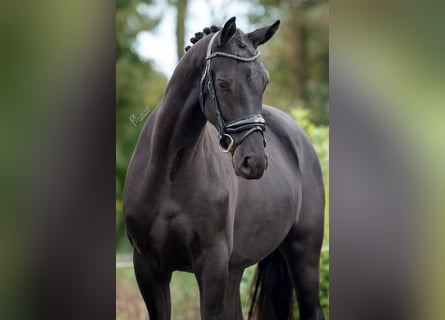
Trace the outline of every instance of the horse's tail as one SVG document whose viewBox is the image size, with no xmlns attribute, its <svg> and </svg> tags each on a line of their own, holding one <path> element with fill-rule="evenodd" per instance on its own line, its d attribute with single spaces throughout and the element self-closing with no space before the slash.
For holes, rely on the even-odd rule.
<svg viewBox="0 0 445 320">
<path fill-rule="evenodd" d="M 275 251 L 258 263 L 251 292 L 251 303 L 248 316 L 248 320 L 254 320 L 253 316 L 257 320 L 293 320 L 293 289 L 292 282 L 286 262 L 284 258 L 278 250 Z"/>
</svg>

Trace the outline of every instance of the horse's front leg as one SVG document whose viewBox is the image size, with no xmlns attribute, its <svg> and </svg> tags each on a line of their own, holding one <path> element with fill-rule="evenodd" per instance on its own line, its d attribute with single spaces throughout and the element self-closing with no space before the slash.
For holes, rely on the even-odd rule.
<svg viewBox="0 0 445 320">
<path fill-rule="evenodd" d="M 171 278 L 171 272 L 161 272 L 151 257 L 139 254 L 136 250 L 134 250 L 133 259 L 134 265 L 134 269 L 138 285 L 149 313 L 151 320 L 170 320 L 171 314 L 171 302 L 169 286 Z"/>
<path fill-rule="evenodd" d="M 244 269 L 239 270 L 229 270 L 228 283 L 226 293 L 225 307 L 224 314 L 224 320 L 243 320 L 241 303 L 240 296 L 240 284 L 244 270 Z"/>
<path fill-rule="evenodd" d="M 203 249 L 199 257 L 195 274 L 199 285 L 200 294 L 201 316 L 201 320 L 219 320 L 223 319 L 224 303 L 227 286 L 228 274 L 228 259 L 229 253 L 228 246 L 223 240 L 209 247 Z"/>
</svg>

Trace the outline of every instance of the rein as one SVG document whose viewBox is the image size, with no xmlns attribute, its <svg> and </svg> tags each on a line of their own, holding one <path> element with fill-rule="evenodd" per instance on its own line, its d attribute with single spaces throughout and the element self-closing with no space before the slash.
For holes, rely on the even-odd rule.
<svg viewBox="0 0 445 320">
<path fill-rule="evenodd" d="M 208 44 L 206 58 L 206 67 L 201 79 L 200 100 L 201 108 L 204 108 L 204 91 L 206 85 L 212 99 L 216 107 L 217 128 L 219 135 L 219 147 L 221 151 L 234 153 L 237 147 L 251 134 L 256 131 L 258 131 L 262 134 L 264 147 L 267 144 L 263 132 L 266 130 L 265 121 L 261 114 L 256 114 L 236 119 L 226 123 L 221 111 L 216 94 L 213 79 L 213 74 L 210 67 L 211 59 L 218 57 L 228 58 L 243 62 L 253 62 L 259 57 L 260 52 L 253 56 L 248 58 L 238 56 L 223 52 L 211 52 L 214 41 L 219 32 L 216 32 L 213 36 Z M 236 142 L 230 134 L 245 131 L 244 135 L 238 140 Z"/>
</svg>

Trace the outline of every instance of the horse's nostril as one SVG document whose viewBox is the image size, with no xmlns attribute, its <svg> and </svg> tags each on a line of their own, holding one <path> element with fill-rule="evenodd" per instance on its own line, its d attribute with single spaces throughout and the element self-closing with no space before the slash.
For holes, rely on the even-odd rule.
<svg viewBox="0 0 445 320">
<path fill-rule="evenodd" d="M 248 168 L 250 167 L 249 162 L 249 158 L 251 157 L 245 157 L 242 165 L 244 168 Z"/>
</svg>

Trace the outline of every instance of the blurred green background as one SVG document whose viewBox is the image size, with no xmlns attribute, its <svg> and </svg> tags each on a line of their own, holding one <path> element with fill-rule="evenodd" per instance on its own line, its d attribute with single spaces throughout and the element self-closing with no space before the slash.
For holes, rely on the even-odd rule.
<svg viewBox="0 0 445 320">
<path fill-rule="evenodd" d="M 127 263 L 130 259 L 131 247 L 126 237 L 122 216 L 122 194 L 126 170 L 138 136 L 149 114 L 162 98 L 169 75 L 156 59 L 142 52 L 141 47 L 148 45 L 148 51 L 160 50 L 166 54 L 159 38 L 162 22 L 173 12 L 172 37 L 176 46 L 171 48 L 177 60 L 182 56 L 184 47 L 190 44 L 188 39 L 208 25 L 202 25 L 195 30 L 190 28 L 200 16 L 216 25 L 221 25 L 231 16 L 236 15 L 238 27 L 246 31 L 271 24 L 277 19 L 281 20 L 280 30 L 268 43 L 261 47 L 262 60 L 270 74 L 271 81 L 265 93 L 263 102 L 276 107 L 288 113 L 304 128 L 318 153 L 322 167 L 326 191 L 325 234 L 321 264 L 321 302 L 327 319 L 329 319 L 329 124 L 329 3 L 325 1 L 285 1 L 281 0 L 217 1 L 201 2 L 197 0 L 163 0 L 159 1 L 117 0 L 116 5 L 116 230 L 116 246 L 118 265 L 116 276 L 116 309 L 117 319 L 148 319 L 145 308 L 137 290 L 131 265 Z M 173 319 L 199 319 L 199 301 L 196 282 L 193 275 L 179 272 L 173 276 L 171 288 L 173 304 Z M 250 268 L 245 271 L 241 288 L 243 307 L 247 309 L 249 288 L 255 268 Z M 141 44 L 142 34 L 154 36 L 150 43 Z M 201 8 L 200 12 L 193 11 L 197 6 Z M 295 313 L 298 320 L 297 309 Z"/>
</svg>

